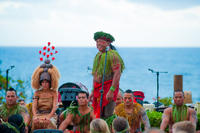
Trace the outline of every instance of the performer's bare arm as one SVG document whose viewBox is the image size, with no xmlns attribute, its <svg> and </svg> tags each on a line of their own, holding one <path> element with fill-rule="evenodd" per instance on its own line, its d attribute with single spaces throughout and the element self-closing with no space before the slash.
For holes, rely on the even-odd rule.
<svg viewBox="0 0 200 133">
<path fill-rule="evenodd" d="M 30 121 L 30 117 L 28 113 L 27 109 L 25 109 L 25 112 L 21 112 L 20 114 L 21 114 L 24 120 L 25 125 L 28 125 Z M 28 133 L 28 128 L 29 127 L 25 126 L 25 133 Z"/>
<path fill-rule="evenodd" d="M 33 116 L 35 116 L 37 112 L 36 108 L 37 108 L 38 99 L 39 97 L 37 91 L 36 91 L 33 98 L 32 110 Z"/>
<path fill-rule="evenodd" d="M 73 118 L 73 114 L 68 114 L 65 120 L 60 124 L 59 129 L 60 130 L 65 130 L 68 125 L 72 122 Z"/>
<path fill-rule="evenodd" d="M 121 74 L 121 67 L 119 59 L 116 55 L 113 59 L 114 65 L 112 67 L 113 72 L 114 74 L 113 73 L 112 85 L 114 88 L 118 88 L 116 87 L 118 86 Z M 108 101 L 112 101 L 113 99 L 113 91 L 109 90 L 106 96 L 106 97 Z"/>
<path fill-rule="evenodd" d="M 54 92 L 53 95 L 53 107 L 49 115 L 48 116 L 49 120 L 55 113 L 57 108 L 57 105 L 58 101 L 57 103 L 58 96 L 57 92 Z"/>
<path fill-rule="evenodd" d="M 21 114 L 24 120 L 24 123 L 28 124 L 30 120 L 30 119 L 27 109 L 26 112 L 21 112 Z"/>
<path fill-rule="evenodd" d="M 160 129 L 164 131 L 169 124 L 170 120 L 170 118 L 171 108 L 167 108 L 166 110 L 165 108 L 162 118 L 162 122 L 160 128 Z"/>
<path fill-rule="evenodd" d="M 195 126 L 196 129 L 197 118 L 196 111 L 190 108 L 189 109 L 189 113 L 190 117 L 189 115 L 189 121 L 191 121 Z"/>
<path fill-rule="evenodd" d="M 119 58 L 116 56 L 114 56 L 113 63 L 114 61 L 114 66 L 113 64 L 112 69 L 114 74 L 113 77 L 112 81 L 113 79 L 112 83 L 112 87 L 113 85 L 116 89 L 118 85 L 120 80 L 121 72 L 121 67 Z"/>
<path fill-rule="evenodd" d="M 149 119 L 144 109 L 142 107 L 141 109 L 142 121 L 144 125 L 145 129 L 146 130 L 150 128 L 150 124 Z"/>
</svg>

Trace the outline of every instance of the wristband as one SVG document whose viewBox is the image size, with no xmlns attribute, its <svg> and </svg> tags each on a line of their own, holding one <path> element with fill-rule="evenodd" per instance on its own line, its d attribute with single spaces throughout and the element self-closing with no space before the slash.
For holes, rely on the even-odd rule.
<svg viewBox="0 0 200 133">
<path fill-rule="evenodd" d="M 111 86 L 110 89 L 111 91 L 115 91 L 115 87 L 113 86 Z"/>
</svg>

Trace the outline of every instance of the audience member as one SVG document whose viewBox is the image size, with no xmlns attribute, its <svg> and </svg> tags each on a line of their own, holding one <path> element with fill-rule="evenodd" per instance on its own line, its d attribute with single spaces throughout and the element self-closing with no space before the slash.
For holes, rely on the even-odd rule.
<svg viewBox="0 0 200 133">
<path fill-rule="evenodd" d="M 99 119 L 94 119 L 90 124 L 90 133 L 110 133 L 108 126 L 106 122 L 106 121 L 103 120 L 103 119 L 97 118 Z"/>
<path fill-rule="evenodd" d="M 195 125 L 190 121 L 183 121 L 175 123 L 172 127 L 172 132 L 175 133 L 185 131 L 183 132 L 190 133 L 196 133 Z"/>
<path fill-rule="evenodd" d="M 165 132 L 157 128 L 152 128 L 150 129 L 146 130 L 142 133 L 165 133 Z"/>
<path fill-rule="evenodd" d="M 14 126 L 17 127 L 20 132 L 21 133 L 25 133 L 25 124 L 22 116 L 18 114 L 17 114 L 10 116 L 8 119 L 8 123 L 9 123 Z"/>
<path fill-rule="evenodd" d="M 115 133 L 129 133 L 129 129 L 130 130 L 128 121 L 124 118 L 122 117 L 118 117 L 116 118 L 115 118 L 113 122 L 113 127 L 112 125 L 114 132 Z"/>
</svg>

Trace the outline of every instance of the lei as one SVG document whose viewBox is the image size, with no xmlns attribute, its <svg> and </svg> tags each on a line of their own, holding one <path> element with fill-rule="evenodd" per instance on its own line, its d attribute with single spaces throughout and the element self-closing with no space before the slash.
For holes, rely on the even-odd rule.
<svg viewBox="0 0 200 133">
<path fill-rule="evenodd" d="M 115 112 L 116 115 L 122 117 L 126 118 L 128 120 L 130 127 L 135 126 L 133 127 L 137 127 L 139 126 L 141 117 L 140 116 L 140 109 L 142 108 L 139 104 L 135 103 L 133 105 L 132 113 L 130 115 L 125 112 L 125 107 L 124 103 L 122 103 L 116 107 Z"/>
<path fill-rule="evenodd" d="M 188 107 L 185 105 L 179 106 L 173 105 L 172 110 L 172 120 L 173 118 L 174 122 L 177 122 L 182 121 L 187 119 L 187 113 Z"/>
</svg>

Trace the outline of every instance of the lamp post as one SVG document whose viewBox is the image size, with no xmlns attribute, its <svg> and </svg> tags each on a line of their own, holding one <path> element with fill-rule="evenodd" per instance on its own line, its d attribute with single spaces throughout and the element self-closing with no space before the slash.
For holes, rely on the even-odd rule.
<svg viewBox="0 0 200 133">
<path fill-rule="evenodd" d="M 8 78 L 9 70 L 13 69 L 15 66 L 13 65 L 9 67 L 6 71 L 6 90 L 8 90 Z"/>
<path fill-rule="evenodd" d="M 158 108 L 159 104 L 159 74 L 162 73 L 167 73 L 169 72 L 165 72 L 155 71 L 151 69 L 147 69 L 153 73 L 156 73 L 157 77 L 157 95 L 156 108 Z"/>
</svg>

